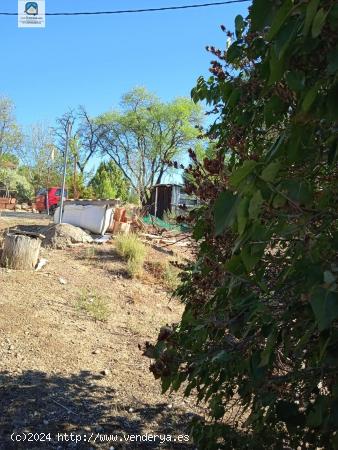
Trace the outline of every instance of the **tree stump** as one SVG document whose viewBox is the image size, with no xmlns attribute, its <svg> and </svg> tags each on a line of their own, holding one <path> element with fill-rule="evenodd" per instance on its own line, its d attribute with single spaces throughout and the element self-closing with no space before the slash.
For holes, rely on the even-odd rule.
<svg viewBox="0 0 338 450">
<path fill-rule="evenodd" d="M 41 243 L 41 238 L 38 236 L 29 236 L 18 234 L 7 234 L 5 238 L 1 261 L 2 266 L 10 269 L 21 270 L 34 270 L 38 262 Z"/>
</svg>

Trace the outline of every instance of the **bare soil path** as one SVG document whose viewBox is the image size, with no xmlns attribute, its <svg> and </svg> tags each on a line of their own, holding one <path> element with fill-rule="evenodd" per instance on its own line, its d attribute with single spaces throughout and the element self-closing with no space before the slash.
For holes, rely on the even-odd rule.
<svg viewBox="0 0 338 450">
<path fill-rule="evenodd" d="M 117 449 L 156 448 L 194 448 L 191 444 L 168 442 L 160 446 L 159 443 L 132 442 L 104 443 L 98 438 L 96 442 L 84 442 L 92 434 L 97 435 L 159 433 L 172 435 L 187 434 L 187 427 L 193 416 L 193 408 L 180 396 L 170 397 L 161 394 L 160 386 L 149 371 L 149 361 L 140 352 L 137 345 L 155 339 L 161 326 L 178 321 L 182 312 L 182 307 L 155 278 L 148 274 L 144 280 L 132 280 L 126 276 L 125 263 L 118 257 L 111 243 L 100 246 L 88 245 L 61 250 L 43 250 L 41 255 L 49 261 L 42 271 L 31 273 L 0 269 L 0 449 L 18 448 L 23 449 L 113 448 Z M 0 217 L 0 232 L 16 225 L 48 225 L 50 219 L 45 216 L 6 213 Z M 109 310 L 105 322 L 97 320 L 81 307 L 81 300 L 101 299 Z M 12 443 L 10 435 L 14 432 L 50 433 L 52 441 L 38 442 Z M 72 433 L 82 435 L 82 442 L 59 442 L 54 438 L 59 433 Z M 156 252 L 151 258 L 164 258 L 163 254 Z"/>
</svg>

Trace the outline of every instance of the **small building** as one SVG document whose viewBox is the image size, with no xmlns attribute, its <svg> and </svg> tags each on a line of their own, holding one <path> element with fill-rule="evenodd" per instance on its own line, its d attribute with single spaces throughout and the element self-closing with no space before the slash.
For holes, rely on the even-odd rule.
<svg viewBox="0 0 338 450">
<path fill-rule="evenodd" d="M 153 186 L 149 203 L 149 211 L 151 215 L 158 217 L 162 219 L 165 212 L 169 212 L 173 213 L 180 214 L 180 208 L 184 207 L 190 209 L 199 204 L 198 199 L 193 197 L 186 194 L 184 190 L 184 186 L 177 184 L 159 184 L 154 186 Z"/>
</svg>

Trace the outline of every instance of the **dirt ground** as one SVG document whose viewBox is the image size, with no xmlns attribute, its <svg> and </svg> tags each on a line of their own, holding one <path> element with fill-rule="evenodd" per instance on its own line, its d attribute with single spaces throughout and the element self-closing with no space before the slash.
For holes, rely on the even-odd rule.
<svg viewBox="0 0 338 450">
<path fill-rule="evenodd" d="M 152 433 L 172 435 L 172 439 L 181 434 L 188 434 L 187 427 L 192 418 L 198 411 L 178 394 L 173 397 L 161 394 L 160 386 L 149 371 L 149 360 L 142 355 L 137 344 L 155 340 L 161 326 L 178 321 L 183 309 L 153 273 L 146 273 L 142 281 L 128 278 L 125 262 L 116 254 L 113 244 L 87 244 L 62 250 L 42 250 L 42 256 L 49 262 L 41 271 L 29 273 L 0 268 L 0 449 L 18 448 L 23 449 L 66 449 L 71 448 L 134 449 L 138 448 L 193 449 L 192 443 L 159 442 L 101 442 L 108 435 L 126 435 Z M 0 233 L 15 225 L 48 225 L 49 217 L 18 213 L 0 216 Z M 97 320 L 79 306 L 82 298 L 100 298 L 110 308 L 105 322 Z M 57 441 L 57 433 L 72 433 L 81 436 L 82 443 Z M 33 442 L 13 443 L 10 436 L 14 433 L 36 433 L 28 436 Z M 152 249 L 149 256 L 150 260 L 167 257 Z M 42 438 L 44 442 L 33 441 Z"/>
</svg>

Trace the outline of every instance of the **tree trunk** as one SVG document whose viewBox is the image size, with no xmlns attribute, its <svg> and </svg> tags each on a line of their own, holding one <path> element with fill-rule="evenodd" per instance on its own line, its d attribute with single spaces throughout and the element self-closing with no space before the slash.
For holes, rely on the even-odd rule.
<svg viewBox="0 0 338 450">
<path fill-rule="evenodd" d="M 38 237 L 33 237 L 16 234 L 7 234 L 5 238 L 1 261 L 2 266 L 10 269 L 23 270 L 34 270 L 38 262 L 41 243 L 41 239 Z"/>
</svg>

